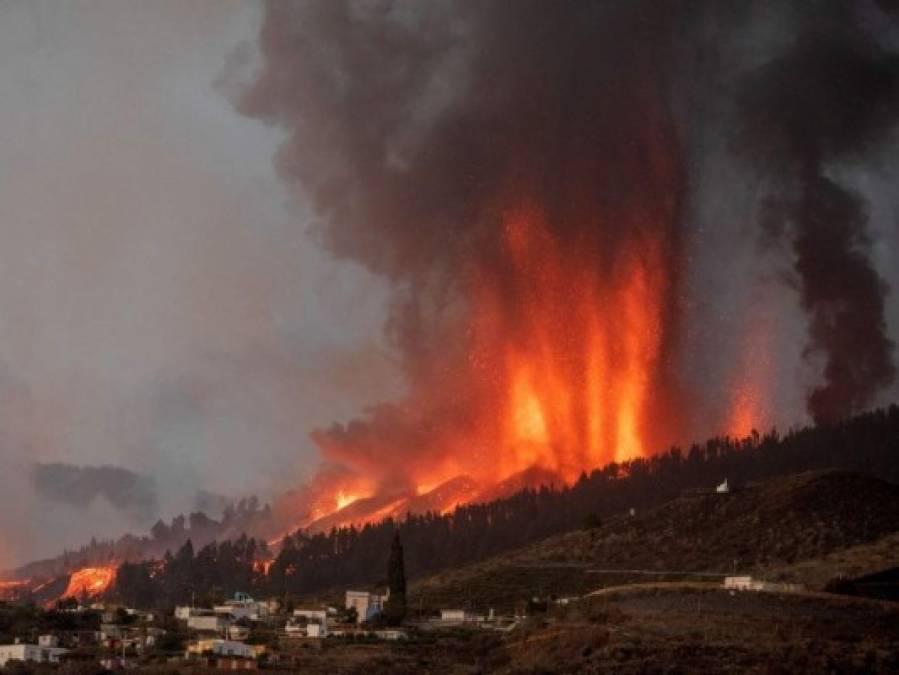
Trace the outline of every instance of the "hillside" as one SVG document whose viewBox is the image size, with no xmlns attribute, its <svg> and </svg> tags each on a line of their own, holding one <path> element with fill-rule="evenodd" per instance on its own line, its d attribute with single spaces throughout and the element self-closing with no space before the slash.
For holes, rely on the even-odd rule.
<svg viewBox="0 0 899 675">
<path fill-rule="evenodd" d="M 722 672 L 759 673 L 835 672 L 844 673 L 896 672 L 899 662 L 895 647 L 899 634 L 899 609 L 895 605 L 818 594 L 732 593 L 695 584 L 649 584 L 630 587 L 550 610 L 544 617 L 531 619 L 499 649 L 490 654 L 497 672 L 510 673 L 699 673 Z"/>
<path fill-rule="evenodd" d="M 470 602 L 475 606 L 507 607 L 535 595 L 573 595 L 604 586 L 657 579 L 710 578 L 733 571 L 762 573 L 820 559 L 899 532 L 899 486 L 860 474 L 833 470 L 804 473 L 758 483 L 727 494 L 691 492 L 642 513 L 619 515 L 594 528 L 551 537 L 533 545 L 475 564 L 433 576 L 412 585 L 414 600 L 433 607 Z M 802 574 L 793 574 L 791 580 L 803 583 Z"/>
<path fill-rule="evenodd" d="M 899 533 L 895 533 L 874 541 L 835 551 L 825 556 L 811 560 L 805 560 L 789 565 L 766 570 L 766 574 L 773 580 L 791 583 L 803 583 L 811 588 L 822 588 L 831 580 L 841 577 L 851 579 L 871 574 L 895 566 L 899 563 Z"/>
<path fill-rule="evenodd" d="M 435 673 L 450 675 L 533 675 L 553 673 L 603 674 L 690 673 L 897 673 L 899 658 L 895 646 L 899 637 L 899 605 L 820 594 L 728 593 L 701 583 L 655 584 L 630 586 L 533 615 L 508 633 L 460 630 L 421 634 L 408 641 L 388 642 L 336 641 L 321 649 L 295 648 L 295 671 L 310 675 L 388 675 Z"/>
<path fill-rule="evenodd" d="M 400 529 L 409 579 L 420 579 L 491 559 L 570 532 L 565 555 L 584 548 L 578 533 L 585 523 L 602 520 L 608 527 L 610 561 L 620 565 L 630 538 L 643 537 L 641 528 L 653 532 L 654 525 L 645 519 L 647 513 L 697 489 L 707 489 L 726 477 L 743 483 L 834 466 L 899 482 L 895 458 L 899 449 L 899 407 L 893 406 L 832 424 L 796 430 L 782 436 L 775 431 L 742 439 L 714 438 L 700 444 L 606 466 L 583 474 L 573 485 L 524 489 L 501 499 L 467 504 L 446 512 L 413 513 L 364 525 L 335 527 L 326 531 L 297 530 L 279 540 L 272 564 L 259 565 L 255 558 L 236 558 L 224 539 L 204 546 L 168 546 L 174 532 L 193 535 L 194 528 L 160 526 L 157 545 L 165 543 L 179 563 L 157 576 L 153 561 L 142 561 L 138 551 L 116 559 L 138 562 L 118 577 L 114 592 L 121 601 L 133 604 L 151 597 L 158 604 L 184 601 L 190 591 L 200 598 L 244 589 L 258 596 L 276 595 L 317 596 L 349 587 L 376 584 L 383 580 L 387 553 L 395 530 Z M 811 542 L 767 542 L 764 547 L 770 559 L 765 564 L 784 566 L 800 558 L 790 550 L 826 551 L 859 543 L 838 521 L 834 530 L 825 527 L 796 535 L 813 537 Z M 742 513 L 723 510 L 719 515 L 728 522 L 734 542 L 716 564 L 730 568 L 749 565 L 741 548 Z M 752 504 L 752 490 L 710 503 L 721 505 L 732 499 L 755 518 L 778 521 Z M 548 591 L 561 587 L 551 578 L 558 575 L 562 588 L 579 578 L 562 568 L 545 568 L 540 578 L 549 577 Z M 680 531 L 658 541 L 661 559 L 684 557 L 689 551 L 670 556 L 665 546 L 677 546 Z M 670 518 L 678 526 L 705 502 L 695 493 L 684 515 Z M 860 493 L 850 487 L 845 495 L 836 490 L 827 498 L 838 504 L 845 498 L 850 505 Z M 592 548 L 567 562 L 595 568 Z M 465 479 L 435 489 L 440 500 L 445 499 L 444 488 L 474 489 Z M 517 569 L 524 588 L 532 588 L 533 570 Z M 777 515 L 779 497 L 757 497 Z M 257 542 L 238 549 L 265 556 L 264 548 Z M 538 472 L 517 477 L 527 481 L 547 478 Z M 645 546 L 632 563 L 646 565 Z M 633 508 L 637 515 L 633 521 L 619 518 Z M 515 490 L 522 484 L 514 479 L 503 490 Z M 877 532 L 871 531 L 860 539 L 867 542 Z M 756 543 L 743 540 L 742 545 L 752 547 Z M 355 502 L 344 509 L 354 512 Z M 90 563 L 81 555 L 82 567 Z"/>
</svg>

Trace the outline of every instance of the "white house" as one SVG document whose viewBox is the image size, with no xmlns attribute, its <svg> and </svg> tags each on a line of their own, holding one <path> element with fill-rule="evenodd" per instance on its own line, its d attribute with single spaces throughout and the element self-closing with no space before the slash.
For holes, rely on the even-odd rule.
<svg viewBox="0 0 899 675">
<path fill-rule="evenodd" d="M 219 656 L 228 656 L 255 659 L 264 649 L 265 647 L 249 645 L 242 642 L 220 639 L 202 639 L 189 644 L 187 649 L 186 656 L 197 655 L 201 655 L 209 653 Z"/>
<path fill-rule="evenodd" d="M 316 623 L 308 623 L 306 626 L 306 637 L 311 638 L 320 638 L 327 637 L 328 633 L 326 622 L 322 624 Z"/>
<path fill-rule="evenodd" d="M 67 649 L 56 646 L 58 643 L 55 636 L 40 636 L 38 645 L 34 645 L 17 642 L 11 645 L 0 645 L 0 668 L 5 667 L 9 661 L 26 661 L 42 663 L 59 663 L 60 656 L 68 652 Z"/>
<path fill-rule="evenodd" d="M 190 617 L 187 621 L 187 625 L 190 629 L 202 632 L 210 632 L 221 633 L 227 629 L 231 623 L 226 617 L 219 615 L 197 615 Z"/>
<path fill-rule="evenodd" d="M 192 617 L 197 616 L 210 616 L 214 614 L 212 610 L 204 608 L 199 608 L 188 606 L 176 606 L 174 614 L 175 618 L 186 621 Z"/>
<path fill-rule="evenodd" d="M 285 625 L 284 630 L 288 637 L 296 637 L 323 638 L 329 635 L 327 616 L 325 612 L 312 611 L 308 613 L 303 613 L 291 618 Z"/>
<path fill-rule="evenodd" d="M 754 578 L 750 576 L 726 576 L 724 582 L 724 588 L 731 590 L 748 591 L 791 592 L 798 592 L 805 589 L 801 584 L 795 584 L 772 582 Z"/>
<path fill-rule="evenodd" d="M 348 609 L 355 608 L 357 615 L 357 623 L 370 620 L 381 613 L 385 604 L 389 597 L 389 591 L 386 595 L 381 595 L 364 591 L 350 591 L 346 591 L 345 608 Z"/>
<path fill-rule="evenodd" d="M 404 631 L 396 629 L 386 629 L 374 631 L 375 636 L 379 639 L 384 640 L 389 640 L 393 641 L 398 640 L 404 640 L 408 638 L 408 634 Z"/>
<path fill-rule="evenodd" d="M 213 609 L 214 613 L 231 616 L 235 619 L 246 618 L 253 620 L 257 620 L 268 616 L 269 610 L 269 603 L 265 602 L 258 602 L 246 593 L 237 592 L 233 599 L 227 601 L 221 605 L 216 605 Z"/>
<path fill-rule="evenodd" d="M 293 619 L 289 619 L 284 628 L 287 637 L 304 637 L 306 633 L 306 627 L 297 622 Z"/>
<path fill-rule="evenodd" d="M 314 637 L 319 638 L 328 636 L 328 619 L 329 611 L 325 608 L 298 608 L 293 610 L 293 619 L 287 624 L 292 628 L 284 627 L 290 632 L 308 637 Z"/>
<path fill-rule="evenodd" d="M 440 621 L 457 623 L 474 622 L 482 618 L 470 611 L 461 609 L 441 609 Z"/>
<path fill-rule="evenodd" d="M 319 623 L 326 623 L 328 615 L 328 609 L 318 609 L 302 608 L 293 610 L 293 617 L 297 619 L 304 618 L 309 622 L 313 621 Z"/>
<path fill-rule="evenodd" d="M 214 614 L 229 618 L 238 619 L 244 618 L 251 619 L 259 618 L 254 609 L 244 606 L 221 605 L 217 605 L 213 608 Z"/>
</svg>

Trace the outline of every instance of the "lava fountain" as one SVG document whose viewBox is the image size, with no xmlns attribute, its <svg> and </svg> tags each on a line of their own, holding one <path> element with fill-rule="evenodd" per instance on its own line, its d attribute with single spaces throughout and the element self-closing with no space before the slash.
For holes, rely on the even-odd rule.
<svg viewBox="0 0 899 675">
<path fill-rule="evenodd" d="M 311 434 L 323 458 L 322 472 L 280 505 L 284 517 L 304 513 L 306 523 L 334 513 L 329 525 L 405 510 L 444 510 L 448 505 L 496 494 L 497 487 L 574 480 L 582 471 L 660 450 L 676 439 L 688 411 L 677 386 L 675 365 L 684 263 L 684 161 L 669 84 L 674 16 L 630 3 L 518 3 L 512 21 L 497 3 L 478 3 L 444 17 L 443 6 L 412 4 L 372 13 L 337 2 L 313 7 L 270 2 L 260 34 L 262 67 L 237 104 L 244 114 L 280 126 L 287 136 L 276 158 L 280 172 L 301 202 L 314 210 L 318 240 L 338 258 L 352 260 L 389 283 L 392 304 L 384 325 L 403 369 L 408 392 L 401 400 L 377 404 L 358 418 Z"/>
<path fill-rule="evenodd" d="M 539 482 L 570 483 L 583 471 L 645 455 L 671 442 L 676 426 L 669 403 L 676 398 L 669 370 L 669 356 L 676 329 L 672 308 L 676 304 L 678 239 L 674 226 L 678 216 L 679 170 L 672 148 L 661 148 L 668 160 L 652 162 L 642 201 L 612 211 L 629 235 L 611 240 L 598 224 L 603 204 L 591 205 L 589 194 L 572 192 L 572 208 L 549 207 L 541 200 L 525 199 L 513 207 L 496 209 L 492 244 L 485 255 L 473 255 L 460 272 L 459 289 L 463 300 L 447 329 L 451 344 L 429 357 L 413 379 L 413 394 L 400 404 L 379 406 L 366 418 L 312 435 L 329 462 L 345 469 L 344 473 L 322 474 L 310 494 L 322 494 L 306 523 L 317 521 L 328 526 L 423 510 L 441 511 L 490 493 L 490 488 L 517 475 L 537 470 L 517 487 Z M 459 477 L 471 479 L 482 489 L 474 489 Z"/>
<path fill-rule="evenodd" d="M 607 271 L 581 249 L 585 241 L 564 242 L 556 239 L 539 204 L 510 211 L 503 220 L 504 249 L 508 256 L 504 280 L 489 280 L 495 271 L 484 271 L 475 285 L 473 316 L 473 357 L 477 363 L 494 363 L 496 391 L 489 397 L 498 402 L 478 412 L 485 429 L 494 423 L 493 444 L 497 449 L 490 478 L 501 480 L 536 465 L 571 481 L 581 472 L 611 462 L 642 456 L 649 448 L 648 416 L 663 338 L 663 305 L 666 290 L 665 263 L 658 241 L 649 240 L 624 246 L 616 263 Z M 509 313 L 496 291 L 505 284 L 514 284 L 518 307 Z"/>
</svg>

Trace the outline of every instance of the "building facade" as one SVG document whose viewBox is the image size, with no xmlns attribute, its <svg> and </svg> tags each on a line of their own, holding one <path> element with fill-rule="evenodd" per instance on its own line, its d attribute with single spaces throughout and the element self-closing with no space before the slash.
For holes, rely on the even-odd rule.
<svg viewBox="0 0 899 675">
<path fill-rule="evenodd" d="M 350 591 L 346 591 L 345 604 L 346 610 L 355 609 L 357 616 L 357 623 L 361 623 L 372 619 L 380 614 L 389 597 L 389 593 L 382 595 L 365 591 Z"/>
<path fill-rule="evenodd" d="M 60 657 L 69 650 L 57 647 L 55 638 L 51 636 L 40 636 L 38 645 L 27 644 L 19 642 L 11 645 L 0 645 L 0 668 L 5 667 L 9 661 L 15 661 L 45 663 L 59 663 Z"/>
</svg>

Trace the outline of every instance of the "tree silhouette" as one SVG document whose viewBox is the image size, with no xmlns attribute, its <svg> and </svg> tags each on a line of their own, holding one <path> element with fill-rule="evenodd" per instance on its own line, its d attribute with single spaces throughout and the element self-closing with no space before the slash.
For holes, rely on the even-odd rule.
<svg viewBox="0 0 899 675">
<path fill-rule="evenodd" d="M 389 596 L 384 609 L 384 618 L 389 625 L 400 625 L 405 617 L 406 613 L 406 586 L 403 549 L 399 536 L 400 531 L 396 530 L 391 545 L 387 573 Z"/>
</svg>

